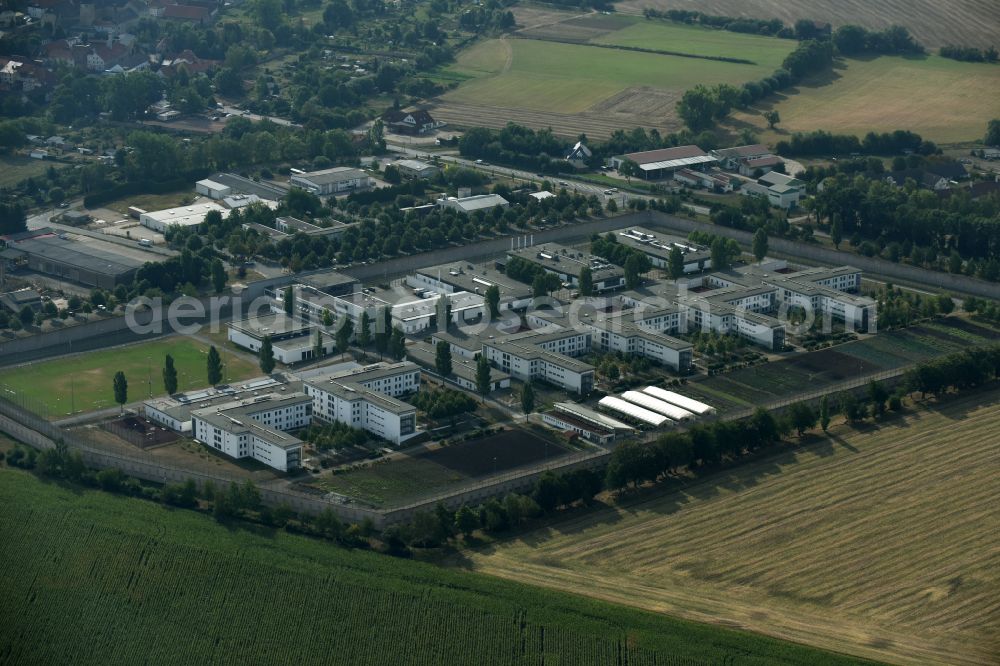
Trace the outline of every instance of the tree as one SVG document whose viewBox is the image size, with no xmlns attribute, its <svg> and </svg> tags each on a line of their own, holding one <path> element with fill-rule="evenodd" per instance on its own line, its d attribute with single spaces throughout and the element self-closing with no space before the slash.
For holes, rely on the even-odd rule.
<svg viewBox="0 0 1000 666">
<path fill-rule="evenodd" d="M 863 418 L 863 412 L 859 402 L 852 392 L 846 391 L 841 394 L 839 402 L 840 410 L 844 415 L 848 421 L 852 422 L 857 421 Z"/>
<path fill-rule="evenodd" d="M 682 277 L 684 273 L 684 258 L 682 250 L 675 245 L 671 249 L 668 258 L 668 272 L 672 280 L 676 280 Z"/>
<path fill-rule="evenodd" d="M 120 405 L 121 413 L 124 411 L 124 405 L 128 400 L 128 384 L 125 376 L 122 371 L 118 371 L 114 376 L 113 382 L 114 398 L 116 402 Z"/>
<path fill-rule="evenodd" d="M 471 535 L 479 526 L 479 520 L 477 514 L 471 510 L 468 506 L 464 505 L 455 513 L 455 527 L 459 532 L 467 537 Z"/>
<path fill-rule="evenodd" d="M 725 238 L 720 237 L 716 237 L 712 242 L 710 247 L 712 268 L 716 270 L 722 270 L 728 268 L 730 264 L 729 254 Z"/>
<path fill-rule="evenodd" d="M 765 120 L 767 121 L 769 128 L 773 129 L 775 125 L 780 122 L 780 113 L 776 110 L 769 110 L 762 114 Z"/>
<path fill-rule="evenodd" d="M 526 417 L 535 410 L 535 397 L 532 385 L 530 381 L 527 381 L 521 393 L 521 405 Z"/>
<path fill-rule="evenodd" d="M 21 308 L 19 312 L 18 317 L 23 326 L 28 326 L 34 321 L 35 315 L 34 310 L 30 306 L 26 305 Z"/>
<path fill-rule="evenodd" d="M 886 402 L 890 394 L 881 383 L 872 380 L 868 386 L 868 395 L 872 405 L 873 416 L 880 416 L 885 412 L 886 406 Z"/>
<path fill-rule="evenodd" d="M 624 264 L 625 281 L 627 289 L 633 289 L 639 286 L 641 282 L 641 274 L 648 272 L 651 268 L 651 264 L 649 258 L 644 254 L 635 252 L 629 255 Z"/>
<path fill-rule="evenodd" d="M 313 348 L 313 358 L 320 358 L 325 355 L 325 348 L 323 339 L 322 335 L 322 331 L 317 329 L 316 331 Z"/>
<path fill-rule="evenodd" d="M 821 428 L 826 433 L 831 420 L 830 415 L 828 396 L 824 395 L 821 399 L 819 413 L 819 421 Z"/>
<path fill-rule="evenodd" d="M 817 415 L 809 405 L 803 402 L 795 403 L 788 408 L 787 416 L 789 425 L 796 430 L 797 434 L 802 437 L 805 431 L 815 426 L 817 421 Z"/>
<path fill-rule="evenodd" d="M 285 315 L 291 316 L 294 314 L 295 300 L 294 288 L 290 285 L 284 290 L 283 302 Z"/>
<path fill-rule="evenodd" d="M 366 311 L 363 311 L 360 320 L 360 326 L 357 338 L 357 344 L 363 349 L 367 348 L 371 343 L 372 339 L 371 324 L 371 318 Z"/>
<path fill-rule="evenodd" d="M 476 381 L 477 391 L 484 396 L 488 394 L 490 390 L 490 385 L 491 367 L 486 355 L 482 353 L 477 357 L 476 372 Z"/>
<path fill-rule="evenodd" d="M 221 382 L 223 377 L 222 366 L 222 360 L 215 346 L 211 346 L 207 356 L 207 380 L 210 385 L 215 386 Z"/>
<path fill-rule="evenodd" d="M 351 338 L 353 335 L 353 323 L 350 318 L 344 316 L 337 330 L 335 338 L 337 350 L 339 354 L 343 354 L 347 352 Z M 402 359 L 402 355 L 399 355 L 396 360 Z"/>
<path fill-rule="evenodd" d="M 593 295 L 594 286 L 592 272 L 589 266 L 585 266 L 580 270 L 579 281 L 579 293 L 583 296 L 589 296 Z"/>
<path fill-rule="evenodd" d="M 984 144 L 987 146 L 1000 146 L 1000 119 L 991 119 L 987 125 L 987 131 L 984 138 Z"/>
<path fill-rule="evenodd" d="M 177 392 L 178 384 L 178 374 L 174 364 L 174 361 L 171 355 L 167 354 L 165 358 L 165 364 L 162 373 L 164 387 L 167 394 L 173 394 Z"/>
<path fill-rule="evenodd" d="M 396 360 L 402 360 L 405 356 L 406 352 L 405 335 L 400 327 L 393 327 L 390 340 L 389 341 L 389 355 Z"/>
<path fill-rule="evenodd" d="M 625 177 L 628 184 L 632 177 L 640 175 L 641 171 L 637 163 L 629 159 L 625 159 L 619 164 L 618 171 L 620 175 Z"/>
<path fill-rule="evenodd" d="M 840 220 L 839 216 L 835 216 L 831 226 L 830 234 L 831 240 L 835 246 L 835 248 L 839 250 L 839 244 L 842 242 L 843 236 L 842 224 Z"/>
<path fill-rule="evenodd" d="M 269 375 L 275 368 L 275 359 L 273 349 L 271 336 L 268 335 L 263 338 L 259 354 L 259 366 L 262 372 Z"/>
<path fill-rule="evenodd" d="M 450 344 L 443 340 L 436 343 L 435 367 L 438 373 L 444 377 L 449 377 L 452 373 L 452 356 Z"/>
<path fill-rule="evenodd" d="M 768 250 L 768 235 L 764 228 L 762 227 L 755 232 L 752 239 L 752 251 L 757 261 L 761 262 L 766 255 Z"/>
<path fill-rule="evenodd" d="M 227 275 L 223 264 L 220 259 L 217 258 L 212 261 L 211 268 L 211 276 L 213 287 L 216 293 L 220 293 L 224 290 L 227 280 Z"/>
</svg>

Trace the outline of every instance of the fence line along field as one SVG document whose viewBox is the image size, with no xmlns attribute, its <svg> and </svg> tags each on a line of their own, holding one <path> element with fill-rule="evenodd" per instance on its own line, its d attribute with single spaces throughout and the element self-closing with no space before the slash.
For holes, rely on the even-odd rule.
<svg viewBox="0 0 1000 666">
<path fill-rule="evenodd" d="M 114 406 L 113 377 L 120 370 L 124 372 L 128 381 L 128 397 L 130 402 L 147 398 L 151 391 L 154 396 L 163 394 L 162 370 L 167 353 L 173 356 L 178 375 L 178 389 L 183 390 L 207 386 L 207 359 L 208 345 L 194 338 L 182 336 L 171 336 L 153 341 L 94 351 L 58 359 L 0 370 L 0 387 L 12 391 L 29 406 L 43 414 L 55 418 L 76 411 L 89 411 Z M 260 371 L 256 364 L 220 347 L 224 368 L 224 382 L 237 381 L 259 375 Z"/>
<path fill-rule="evenodd" d="M 24 472 L 0 468 L 0 557 L 6 564 L 0 571 L 5 603 L 0 604 L 0 664 L 221 664 L 270 663 L 310 664 L 491 665 L 540 664 L 671 666 L 728 662 L 838 665 L 856 662 L 840 656 L 768 638 L 682 621 L 588 599 L 331 544 L 262 527 L 219 526 L 208 516 L 185 510 L 170 510 L 151 502 L 41 482 Z"/>
<path fill-rule="evenodd" d="M 622 13 L 641 14 L 644 8 L 687 10 L 734 17 L 777 18 L 790 25 L 803 18 L 831 23 L 835 27 L 846 24 L 855 24 L 871 29 L 883 29 L 893 24 L 904 25 L 926 47 L 937 47 L 948 44 L 975 46 L 982 48 L 997 45 L 997 36 L 1000 32 L 1000 11 L 995 0 L 950 0 L 945 3 L 928 0 L 839 0 L 835 2 L 811 0 L 627 0 L 616 4 L 616 9 Z"/>
<path fill-rule="evenodd" d="M 794 132 L 807 132 L 819 128 L 835 133 L 863 135 L 870 131 L 889 132 L 898 129 L 910 130 L 938 143 L 953 143 L 977 140 L 983 136 L 988 121 L 1000 115 L 1000 94 L 987 92 L 1000 90 L 1000 66 L 986 63 L 966 63 L 931 55 L 920 58 L 887 56 L 866 60 L 844 59 L 836 67 L 834 76 L 805 82 L 787 94 L 765 100 L 764 104 L 744 113 L 737 112 L 732 115 L 736 122 L 751 124 L 765 140 L 775 142 Z M 768 131 L 760 112 L 774 108 L 780 113 L 779 132 Z"/>
<path fill-rule="evenodd" d="M 467 555 L 466 562 L 473 570 L 699 620 L 710 620 L 821 647 L 896 663 L 988 664 L 1000 657 L 1000 503 L 1000 388 L 915 407 L 907 414 L 858 431 L 838 423 L 827 437 L 814 436 L 807 446 L 722 473 L 679 491 L 594 512 Z"/>
</svg>

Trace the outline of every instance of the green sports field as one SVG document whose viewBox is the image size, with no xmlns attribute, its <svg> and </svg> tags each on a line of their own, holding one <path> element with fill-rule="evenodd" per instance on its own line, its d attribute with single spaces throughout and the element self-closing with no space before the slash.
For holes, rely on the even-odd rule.
<svg viewBox="0 0 1000 666">
<path fill-rule="evenodd" d="M 178 372 L 179 390 L 203 387 L 207 384 L 206 357 L 209 345 L 190 337 L 173 336 L 148 342 L 84 353 L 60 359 L 0 370 L 0 386 L 6 391 L 15 391 L 30 409 L 53 418 L 75 412 L 96 410 L 114 405 L 113 377 L 118 370 L 124 371 L 129 384 L 129 402 L 148 398 L 150 378 L 153 396 L 163 394 L 162 369 L 166 353 L 172 355 Z M 261 374 L 256 365 L 229 352 L 221 350 L 224 366 L 224 382 L 244 379 Z"/>
<path fill-rule="evenodd" d="M 151 502 L 39 481 L 23 471 L 0 469 L 0 557 L 6 564 L 0 571 L 5 603 L 0 604 L 0 662 L 15 664 L 244 664 L 248 663 L 413 665 L 570 664 L 577 666 L 734 663 L 753 664 L 851 664 L 857 660 L 769 638 L 696 623 L 457 570 L 345 548 L 272 529 L 218 525 L 210 517 L 190 511 L 168 509 Z"/>
<path fill-rule="evenodd" d="M 1000 66 L 986 63 L 965 63 L 934 56 L 911 58 L 884 56 L 868 60 L 844 60 L 836 70 L 836 77 L 806 83 L 798 87 L 796 92 L 747 114 L 733 114 L 736 121 L 749 123 L 760 130 L 765 140 L 777 140 L 787 133 L 823 129 L 833 132 L 862 135 L 870 131 L 882 132 L 904 129 L 916 132 L 937 143 L 952 143 L 978 140 L 984 135 L 987 121 L 1000 115 Z M 781 118 L 778 133 L 768 132 L 759 112 L 766 108 L 776 108 Z"/>
</svg>

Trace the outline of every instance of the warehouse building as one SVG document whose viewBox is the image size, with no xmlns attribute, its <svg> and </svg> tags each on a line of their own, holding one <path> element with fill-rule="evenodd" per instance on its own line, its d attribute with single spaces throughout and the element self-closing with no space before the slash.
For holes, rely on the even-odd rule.
<svg viewBox="0 0 1000 666">
<path fill-rule="evenodd" d="M 440 169 L 433 164 L 417 160 L 409 159 L 395 162 L 394 165 L 399 171 L 402 176 L 408 178 L 431 178 L 440 173 Z"/>
<path fill-rule="evenodd" d="M 355 191 L 374 186 L 374 180 L 366 173 L 356 168 L 350 167 L 335 167 L 318 171 L 301 173 L 293 173 L 290 178 L 291 186 L 301 188 L 319 196 L 334 195 Z"/>
<path fill-rule="evenodd" d="M 696 145 L 687 145 L 669 148 L 638 152 L 611 157 L 611 166 L 619 171 L 623 163 L 628 161 L 635 163 L 638 167 L 640 177 L 646 180 L 656 180 L 671 177 L 676 171 L 687 168 L 701 169 L 714 164 L 718 161 L 716 157 L 708 154 Z"/>
<path fill-rule="evenodd" d="M 160 233 L 165 233 L 169 227 L 187 227 L 202 224 L 207 214 L 212 211 L 218 211 L 224 219 L 228 216 L 230 210 L 214 202 L 208 202 L 150 212 L 142 212 L 139 218 L 142 225 Z"/>
<path fill-rule="evenodd" d="M 110 290 L 119 284 L 131 284 L 136 272 L 145 262 L 115 243 L 95 238 L 70 239 L 65 233 L 57 235 L 50 229 L 44 228 L 7 237 L 8 256 L 19 255 L 11 260 L 22 268 L 78 284 Z"/>
<path fill-rule="evenodd" d="M 509 203 L 505 198 L 497 194 L 483 194 L 463 197 L 444 197 L 437 199 L 436 205 L 440 207 L 450 208 L 463 213 L 468 214 L 483 210 L 491 210 L 497 207 L 508 207 Z"/>
</svg>

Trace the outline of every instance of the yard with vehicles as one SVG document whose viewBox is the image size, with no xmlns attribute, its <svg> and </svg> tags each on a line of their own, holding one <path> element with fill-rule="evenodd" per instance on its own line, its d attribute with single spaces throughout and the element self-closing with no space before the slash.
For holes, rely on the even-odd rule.
<svg viewBox="0 0 1000 666">
<path fill-rule="evenodd" d="M 9 601 L 0 607 L 0 619 L 10 640 L 2 643 L 4 661 L 15 663 L 127 664 L 138 660 L 151 664 L 259 661 L 263 658 L 307 664 L 329 663 L 333 654 L 341 664 L 603 664 L 679 664 L 751 659 L 761 663 L 853 665 L 857 660 L 791 643 L 436 566 L 338 546 L 283 530 L 241 523 L 218 525 L 210 516 L 76 486 L 42 482 L 22 470 L 0 469 L 0 500 L 6 508 L 0 518 L 0 558 L 25 565 L 4 567 L 0 580 Z"/>
<path fill-rule="evenodd" d="M 916 132 L 926 139 L 945 144 L 979 140 L 983 136 L 988 121 L 1000 115 L 1000 96 L 983 92 L 1000 89 L 1000 68 L 993 64 L 960 62 L 933 55 L 916 57 L 884 56 L 868 59 L 843 59 L 836 64 L 832 73 L 810 79 L 776 97 L 769 97 L 746 112 L 734 112 L 730 124 L 737 128 L 749 126 L 766 142 L 772 143 L 788 137 L 791 133 L 821 129 L 837 134 L 854 134 L 862 136 L 868 132 L 889 132 L 900 129 Z M 778 111 L 781 121 L 776 130 L 770 130 L 762 112 L 772 109 Z"/>
<path fill-rule="evenodd" d="M 997 491 L 1000 468 L 995 432 L 1000 431 L 1000 389 L 993 388 L 909 404 L 904 412 L 871 425 L 851 426 L 836 418 L 827 435 L 817 431 L 792 440 L 781 452 L 700 478 L 680 476 L 667 488 L 627 494 L 608 506 L 461 554 L 461 566 L 479 572 L 692 619 L 706 620 L 890 663 L 990 664 L 995 659 L 1000 622 L 994 601 L 999 584 Z"/>
<path fill-rule="evenodd" d="M 165 356 L 169 353 L 174 359 L 180 391 L 204 387 L 207 383 L 206 359 L 209 346 L 193 337 L 171 336 L 147 342 L 103 349 L 28 365 L 6 368 L 0 374 L 0 388 L 12 399 L 44 416 L 58 418 L 73 413 L 94 411 L 114 406 L 113 376 L 120 370 L 124 373 L 128 382 L 128 402 L 138 401 L 164 393 L 162 375 Z M 223 351 L 224 382 L 246 379 L 261 374 L 257 365 L 237 355 Z"/>
<path fill-rule="evenodd" d="M 307 482 L 309 487 L 349 497 L 361 504 L 379 507 L 397 506 L 430 495 L 456 490 L 462 485 L 489 476 L 548 461 L 554 461 L 572 451 L 565 444 L 554 441 L 549 433 L 542 435 L 515 426 L 490 435 L 432 445 L 415 451 L 395 454 L 385 459 L 367 462 L 326 473 Z"/>
</svg>

